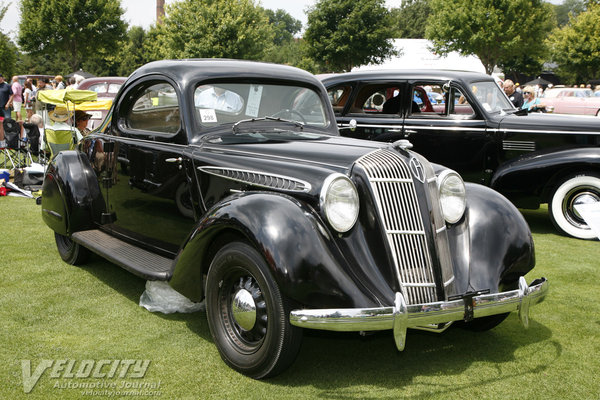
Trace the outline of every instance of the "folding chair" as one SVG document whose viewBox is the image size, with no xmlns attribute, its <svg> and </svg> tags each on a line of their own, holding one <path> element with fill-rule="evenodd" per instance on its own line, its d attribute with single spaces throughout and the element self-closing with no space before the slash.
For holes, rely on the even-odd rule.
<svg viewBox="0 0 600 400">
<path fill-rule="evenodd" d="M 54 158 L 55 155 L 64 150 L 74 150 L 76 141 L 75 138 L 75 133 L 73 129 L 70 125 L 63 123 L 58 123 L 49 123 L 45 128 L 44 140 L 46 147 L 50 152 L 50 159 Z"/>
<path fill-rule="evenodd" d="M 2 149 L 2 153 L 4 157 L 4 167 L 7 168 L 7 161 L 9 161 L 12 167 L 12 169 L 19 168 L 26 166 L 27 160 L 22 154 L 21 149 L 23 142 L 21 139 L 21 125 L 16 121 L 10 118 L 4 118 L 3 122 L 4 136 L 6 144 Z"/>
</svg>

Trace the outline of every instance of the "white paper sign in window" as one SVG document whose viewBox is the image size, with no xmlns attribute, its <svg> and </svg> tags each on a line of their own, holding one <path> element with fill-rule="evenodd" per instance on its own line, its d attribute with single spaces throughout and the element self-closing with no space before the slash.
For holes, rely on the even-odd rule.
<svg viewBox="0 0 600 400">
<path fill-rule="evenodd" d="M 201 122 L 204 123 L 218 123 L 216 113 L 214 109 L 201 109 L 199 110 L 200 114 Z"/>
<path fill-rule="evenodd" d="M 248 99 L 245 113 L 247 116 L 254 117 L 258 117 L 259 110 L 260 106 L 260 102 L 262 97 L 263 86 L 259 85 L 251 85 L 249 91 Z"/>
</svg>

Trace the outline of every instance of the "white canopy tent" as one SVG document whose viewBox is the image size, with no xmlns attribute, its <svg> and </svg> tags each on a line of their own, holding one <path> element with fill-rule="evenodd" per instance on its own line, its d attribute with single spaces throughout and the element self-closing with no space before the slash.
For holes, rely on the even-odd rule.
<svg viewBox="0 0 600 400">
<path fill-rule="evenodd" d="M 401 55 L 389 59 L 378 65 L 371 64 L 353 68 L 353 71 L 380 70 L 417 69 L 444 69 L 470 71 L 485 73 L 485 68 L 477 56 L 462 56 L 457 52 L 453 52 L 443 57 L 435 53 L 431 49 L 431 42 L 425 39 L 394 39 L 394 45 L 396 49 L 401 51 Z"/>
</svg>

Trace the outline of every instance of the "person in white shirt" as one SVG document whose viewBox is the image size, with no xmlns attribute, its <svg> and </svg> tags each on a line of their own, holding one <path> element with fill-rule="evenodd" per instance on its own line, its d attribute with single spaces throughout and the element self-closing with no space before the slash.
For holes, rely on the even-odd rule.
<svg viewBox="0 0 600 400">
<path fill-rule="evenodd" d="M 207 86 L 206 89 L 196 92 L 195 99 L 195 106 L 198 108 L 211 109 L 235 113 L 239 112 L 242 108 L 243 102 L 239 95 L 231 91 L 215 86 Z"/>
</svg>

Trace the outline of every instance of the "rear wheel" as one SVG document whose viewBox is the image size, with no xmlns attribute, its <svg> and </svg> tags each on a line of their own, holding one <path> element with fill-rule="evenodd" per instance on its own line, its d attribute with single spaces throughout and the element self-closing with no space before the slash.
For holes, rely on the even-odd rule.
<svg viewBox="0 0 600 400">
<path fill-rule="evenodd" d="M 219 250 L 211 263 L 207 278 L 206 297 L 206 305 L 207 317 L 211 334 L 223 360 L 230 366 L 244 375 L 257 379 L 275 376 L 288 367 L 295 359 L 300 347 L 302 336 L 302 330 L 289 324 L 289 314 L 291 307 L 273 279 L 266 263 L 260 254 L 248 244 L 240 242 L 234 242 L 226 245 Z"/>
<path fill-rule="evenodd" d="M 90 255 L 90 251 L 86 248 L 73 241 L 68 237 L 55 232 L 55 240 L 59 254 L 64 261 L 72 265 L 79 265 L 84 263 L 88 260 Z"/>
<path fill-rule="evenodd" d="M 593 175 L 579 175 L 569 177 L 563 181 L 552 195 L 551 202 L 549 206 L 550 216 L 557 229 L 563 233 L 581 239 L 594 239 L 596 236 L 587 224 L 576 208 L 577 205 L 589 204 L 600 202 L 600 178 Z"/>
</svg>

